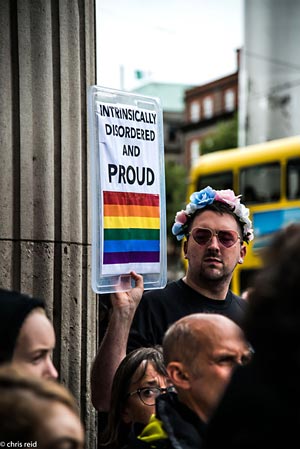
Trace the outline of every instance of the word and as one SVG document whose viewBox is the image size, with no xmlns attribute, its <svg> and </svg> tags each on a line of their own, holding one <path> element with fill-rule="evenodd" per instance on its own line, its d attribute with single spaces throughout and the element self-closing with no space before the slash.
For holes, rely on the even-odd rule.
<svg viewBox="0 0 300 449">
<path fill-rule="evenodd" d="M 135 145 L 136 146 L 130 145 L 125 145 L 124 143 L 123 148 L 123 152 L 122 154 L 127 156 L 131 156 L 138 157 L 140 154 L 140 149 L 139 147 Z"/>
</svg>

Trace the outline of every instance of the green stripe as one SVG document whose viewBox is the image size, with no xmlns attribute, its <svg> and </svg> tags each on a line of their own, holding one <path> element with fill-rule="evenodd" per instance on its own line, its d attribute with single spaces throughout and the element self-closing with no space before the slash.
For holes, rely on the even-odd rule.
<svg viewBox="0 0 300 449">
<path fill-rule="evenodd" d="M 129 229 L 104 229 L 104 239 L 107 240 L 159 240 L 160 236 L 160 229 L 135 229 L 131 228 Z"/>
</svg>

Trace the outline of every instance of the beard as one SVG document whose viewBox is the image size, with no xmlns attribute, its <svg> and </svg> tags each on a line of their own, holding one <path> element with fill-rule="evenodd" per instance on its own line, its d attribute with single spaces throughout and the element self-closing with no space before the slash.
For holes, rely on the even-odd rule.
<svg viewBox="0 0 300 449">
<path fill-rule="evenodd" d="M 226 283 L 231 280 L 233 269 L 232 267 L 228 267 L 224 265 L 224 262 L 219 252 L 212 250 L 208 250 L 204 255 L 201 264 L 199 268 L 195 270 L 194 275 L 201 283 L 208 283 L 219 284 Z"/>
</svg>

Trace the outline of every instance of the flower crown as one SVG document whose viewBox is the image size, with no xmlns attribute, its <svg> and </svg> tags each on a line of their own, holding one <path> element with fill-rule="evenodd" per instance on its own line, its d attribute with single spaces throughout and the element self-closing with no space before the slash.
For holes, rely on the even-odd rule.
<svg viewBox="0 0 300 449">
<path fill-rule="evenodd" d="M 251 220 L 249 218 L 249 209 L 244 206 L 240 201 L 241 195 L 235 196 L 235 193 L 231 189 L 223 190 L 215 190 L 208 186 L 198 192 L 194 192 L 190 197 L 190 203 L 188 203 L 185 209 L 178 212 L 175 217 L 175 222 L 172 228 L 172 233 L 176 236 L 177 240 L 182 240 L 187 233 L 187 229 L 188 219 L 199 209 L 201 209 L 211 204 L 215 201 L 221 202 L 227 204 L 234 214 L 236 215 L 243 226 L 243 240 L 248 243 L 254 238 Z"/>
</svg>

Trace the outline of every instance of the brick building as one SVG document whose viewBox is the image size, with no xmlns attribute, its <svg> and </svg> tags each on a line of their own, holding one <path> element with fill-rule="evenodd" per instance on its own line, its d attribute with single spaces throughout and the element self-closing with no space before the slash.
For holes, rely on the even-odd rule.
<svg viewBox="0 0 300 449">
<path fill-rule="evenodd" d="M 182 129 L 184 140 L 184 161 L 188 170 L 193 166 L 201 152 L 201 141 L 206 138 L 214 132 L 217 124 L 221 121 L 231 120 L 238 109 L 238 84 L 239 62 L 239 51 L 237 51 L 237 71 L 234 73 L 206 84 L 191 88 L 185 91 L 185 123 Z"/>
</svg>

